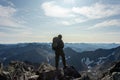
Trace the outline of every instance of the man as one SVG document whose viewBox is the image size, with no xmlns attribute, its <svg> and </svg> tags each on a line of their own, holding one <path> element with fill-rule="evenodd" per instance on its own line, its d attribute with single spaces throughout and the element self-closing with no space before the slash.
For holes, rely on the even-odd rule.
<svg viewBox="0 0 120 80">
<path fill-rule="evenodd" d="M 54 37 L 53 39 L 52 48 L 55 52 L 55 65 L 56 69 L 58 69 L 59 61 L 59 56 L 63 57 L 62 58 L 62 60 L 64 67 L 65 68 L 66 68 L 66 64 L 65 55 L 63 50 L 64 46 L 64 44 L 62 40 L 62 35 L 58 35 L 58 37 Z"/>
</svg>

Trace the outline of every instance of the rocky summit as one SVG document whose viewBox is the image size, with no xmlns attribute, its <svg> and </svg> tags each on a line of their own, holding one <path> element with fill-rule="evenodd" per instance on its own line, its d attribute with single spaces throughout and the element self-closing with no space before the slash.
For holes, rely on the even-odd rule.
<svg viewBox="0 0 120 80">
<path fill-rule="evenodd" d="M 55 67 L 51 66 L 51 65 L 46 63 L 42 63 L 38 68 L 39 69 L 37 69 L 33 66 L 29 64 L 23 63 L 25 62 L 15 61 L 11 61 L 7 67 L 3 67 L 3 66 L 1 62 L 0 71 L 0 80 L 71 80 L 76 79 L 81 77 L 80 73 L 78 72 L 77 71 L 75 68 L 70 66 L 69 68 L 69 66 L 65 69 L 60 68 L 57 70 L 56 71 Z"/>
<path fill-rule="evenodd" d="M 120 61 L 116 62 L 113 65 L 112 64 L 110 68 L 103 71 L 99 69 L 96 69 L 96 73 L 95 71 L 86 71 L 78 72 L 75 68 L 74 66 L 67 66 L 65 69 L 61 68 L 57 69 L 53 66 L 47 63 L 43 63 L 37 68 L 34 66 L 30 64 L 24 62 L 16 61 L 11 61 L 8 66 L 3 66 L 2 62 L 0 65 L 0 80 L 120 80 Z"/>
</svg>

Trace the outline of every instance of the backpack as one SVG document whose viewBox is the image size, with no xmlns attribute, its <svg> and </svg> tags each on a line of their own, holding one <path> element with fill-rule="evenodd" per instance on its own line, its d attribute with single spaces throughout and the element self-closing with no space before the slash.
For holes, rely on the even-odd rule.
<svg viewBox="0 0 120 80">
<path fill-rule="evenodd" d="M 56 37 L 53 38 L 52 48 L 53 50 L 57 49 L 58 45 L 58 38 Z"/>
</svg>

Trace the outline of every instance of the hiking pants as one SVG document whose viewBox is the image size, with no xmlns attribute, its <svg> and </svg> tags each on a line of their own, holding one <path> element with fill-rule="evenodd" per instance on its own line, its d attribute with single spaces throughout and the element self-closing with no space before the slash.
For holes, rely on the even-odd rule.
<svg viewBox="0 0 120 80">
<path fill-rule="evenodd" d="M 59 56 L 63 57 L 62 58 L 62 62 L 64 66 L 65 67 L 66 67 L 66 63 L 65 56 L 63 49 L 59 49 L 55 51 L 55 65 L 56 69 L 58 69 L 59 61 Z"/>
</svg>

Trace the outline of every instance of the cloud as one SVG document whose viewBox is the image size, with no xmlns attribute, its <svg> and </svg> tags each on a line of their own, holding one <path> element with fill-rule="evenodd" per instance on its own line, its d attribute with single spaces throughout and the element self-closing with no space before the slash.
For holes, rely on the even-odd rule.
<svg viewBox="0 0 120 80">
<path fill-rule="evenodd" d="M 17 9 L 10 6 L 4 6 L 0 5 L 0 37 L 4 39 L 5 38 L 9 39 L 13 38 L 14 39 L 19 39 L 16 37 L 20 37 L 22 39 L 24 37 L 31 36 L 32 32 L 32 29 L 31 28 L 26 26 L 25 24 L 26 22 L 19 17 L 15 17 L 14 15 L 20 10 L 17 10 Z"/>
<path fill-rule="evenodd" d="M 76 0 L 64 0 L 62 1 L 66 4 L 71 4 L 69 5 L 74 4 L 76 3 Z"/>
<path fill-rule="evenodd" d="M 62 22 L 58 22 L 64 25 L 71 25 L 80 23 L 90 20 L 99 19 L 112 16 L 117 15 L 119 15 L 120 13 L 120 5 L 107 4 L 97 3 L 93 4 L 89 6 L 83 6 L 79 7 L 81 6 L 67 7 L 67 8 L 60 5 L 62 4 L 57 4 L 57 1 L 51 1 L 47 2 L 44 2 L 41 6 L 41 7 L 43 10 L 45 15 L 49 17 L 58 18 L 58 19 L 61 18 L 63 19 L 63 21 L 59 20 L 57 20 Z M 66 3 L 69 3 L 69 0 L 65 0 L 62 2 Z M 74 0 L 70 0 L 74 2 L 76 1 Z"/>
<path fill-rule="evenodd" d="M 5 2 L 10 6 L 15 7 L 15 5 L 9 0 L 2 0 Z"/>
<path fill-rule="evenodd" d="M 41 6 L 44 11 L 46 16 L 55 17 L 61 18 L 62 16 L 62 18 L 65 17 L 74 17 L 74 13 L 73 15 L 72 12 L 70 9 L 62 7 L 58 5 L 55 5 L 57 4 L 53 1 L 49 2 L 46 2 L 41 5 L 43 6 Z"/>
<path fill-rule="evenodd" d="M 0 26 L 3 27 L 16 28 L 20 27 L 20 26 L 21 25 L 21 27 L 24 26 L 20 24 L 17 23 L 14 19 L 8 18 L 1 18 L 0 21 Z"/>
<path fill-rule="evenodd" d="M 89 29 L 101 28 L 106 27 L 116 26 L 120 26 L 120 20 L 118 19 L 119 20 L 115 19 L 113 20 L 108 20 L 97 24 L 92 27 L 88 28 Z"/>
<path fill-rule="evenodd" d="M 18 25 L 16 21 L 14 20 L 13 16 L 14 14 L 17 10 L 16 9 L 9 6 L 5 7 L 7 6 L 4 6 L 0 5 L 0 26 L 4 26 L 15 27 Z"/>
<path fill-rule="evenodd" d="M 67 21 L 62 21 L 60 22 L 64 25 L 68 25 L 67 26 L 71 25 L 71 23 Z"/>
<path fill-rule="evenodd" d="M 24 27 L 24 24 L 20 23 L 25 21 L 21 20 L 18 20 L 17 17 L 14 17 L 15 13 L 16 15 L 17 9 L 14 8 L 10 6 L 4 6 L 0 5 L 0 27 L 2 27 L 7 28 L 5 27 L 9 28 L 7 27 L 12 28 L 19 28 Z"/>
<path fill-rule="evenodd" d="M 62 7 L 58 5 L 57 4 L 55 1 L 52 1 L 48 2 L 44 2 L 41 7 L 42 7 L 43 10 L 46 16 L 50 17 L 54 17 L 60 19 L 58 18 L 62 18 L 62 21 L 61 19 L 57 21 L 60 21 L 55 23 L 59 24 L 66 25 L 68 26 L 69 25 L 73 25 L 73 24 L 85 22 L 87 19 L 83 18 L 82 16 L 78 16 L 77 14 L 72 11 L 72 8 L 68 8 Z M 69 0 L 64 0 L 64 3 L 69 3 Z M 70 0 L 73 1 L 75 0 Z"/>
<path fill-rule="evenodd" d="M 16 9 L 9 6 L 5 7 L 7 6 L 4 6 L 0 5 L 0 17 L 8 17 L 6 18 L 13 16 L 13 15 L 16 11 Z"/>
<path fill-rule="evenodd" d="M 116 15 L 120 14 L 120 5 L 112 5 L 112 4 L 110 5 L 106 4 L 108 5 L 97 3 L 93 4 L 89 6 L 75 7 L 68 8 L 62 7 L 59 5 L 57 5 L 55 1 L 50 1 L 52 2 L 46 2 L 42 4 L 42 8 L 44 11 L 46 16 L 55 17 L 66 17 L 70 16 L 68 17 L 73 16 L 75 17 L 79 15 L 82 16 L 87 17 L 89 19 L 94 19 L 108 17 L 115 15 Z M 68 0 L 64 0 L 67 2 L 68 2 Z"/>
<path fill-rule="evenodd" d="M 79 18 L 73 18 L 73 19 L 62 21 L 61 20 L 61 24 L 59 21 L 60 24 L 67 25 L 67 26 L 75 24 L 80 23 L 87 21 L 87 19 Z"/>
<path fill-rule="evenodd" d="M 97 3 L 95 4 L 94 4 L 90 6 L 77 7 L 73 7 L 72 10 L 73 12 L 78 14 L 81 15 L 82 15 L 90 19 L 94 19 L 107 17 L 115 15 L 120 14 L 120 5 L 108 5 Z"/>
</svg>

